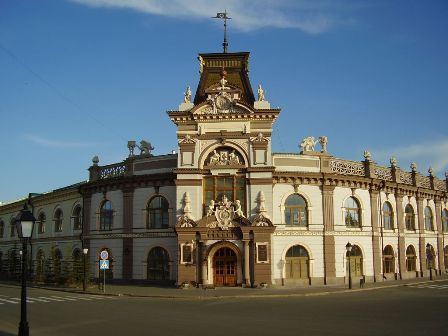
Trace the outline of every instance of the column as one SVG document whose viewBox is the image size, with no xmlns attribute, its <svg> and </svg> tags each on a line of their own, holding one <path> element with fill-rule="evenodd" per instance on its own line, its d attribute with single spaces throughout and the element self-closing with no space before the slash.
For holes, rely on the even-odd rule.
<svg viewBox="0 0 448 336">
<path fill-rule="evenodd" d="M 442 209 L 442 204 L 440 199 L 436 199 L 438 200 L 435 200 L 435 213 L 436 211 L 435 218 L 436 222 L 435 225 L 437 232 L 437 244 L 438 262 L 439 268 L 438 266 L 439 274 L 440 275 L 441 275 L 443 270 L 445 269 L 446 265 L 444 265 L 444 256 L 443 235 L 443 231 L 441 215 Z"/>
<path fill-rule="evenodd" d="M 208 272 L 208 262 L 207 258 L 204 258 L 202 261 L 202 285 L 204 286 L 208 284 L 207 276 Z"/>
<path fill-rule="evenodd" d="M 133 229 L 133 202 L 134 190 L 133 188 L 123 189 L 123 234 L 131 234 Z M 132 279 L 133 273 L 133 237 L 127 237 L 122 240 L 123 245 L 122 249 L 123 271 L 123 279 L 128 280 Z"/>
<path fill-rule="evenodd" d="M 381 234 L 379 226 L 379 216 L 381 216 L 380 209 L 378 208 L 379 196 L 379 191 L 372 186 L 370 190 L 370 200 L 371 214 L 372 236 L 373 264 L 374 281 L 382 281 L 381 271 L 382 269 L 382 249 Z"/>
<path fill-rule="evenodd" d="M 245 284 L 246 286 L 250 286 L 251 281 L 250 276 L 250 255 L 249 242 L 248 240 L 244 240 L 244 272 Z"/>
<path fill-rule="evenodd" d="M 399 257 L 398 264 L 399 268 L 398 273 L 399 278 L 402 279 L 402 275 L 406 272 L 406 253 L 405 230 L 404 216 L 403 205 L 403 195 L 397 191 L 395 195 L 396 203 L 397 218 L 398 236 L 398 259 Z"/>
<path fill-rule="evenodd" d="M 323 186 L 322 184 L 322 200 L 323 212 L 324 234 L 323 238 L 324 260 L 324 284 L 330 284 L 336 280 L 335 246 L 334 229 L 334 219 L 333 200 L 333 196 L 334 186 L 325 185 L 325 181 Z"/>
<path fill-rule="evenodd" d="M 424 233 L 425 232 L 424 227 L 424 216 L 423 203 L 423 199 L 424 198 L 419 195 L 417 195 L 417 215 L 418 221 L 417 225 L 419 232 L 419 251 L 418 251 L 420 262 L 420 276 L 423 277 L 426 273 L 427 272 L 426 267 L 426 247 Z"/>
</svg>

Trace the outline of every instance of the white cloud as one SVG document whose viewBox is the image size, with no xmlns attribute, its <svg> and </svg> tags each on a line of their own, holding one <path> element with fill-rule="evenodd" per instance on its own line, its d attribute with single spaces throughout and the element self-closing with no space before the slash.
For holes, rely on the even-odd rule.
<svg viewBox="0 0 448 336">
<path fill-rule="evenodd" d="M 216 13 L 226 9 L 232 18 L 231 23 L 233 27 L 242 31 L 249 31 L 267 27 L 282 28 L 295 28 L 311 34 L 323 33 L 338 25 L 354 22 L 350 18 L 342 19 L 338 18 L 338 13 L 349 12 L 360 7 L 355 6 L 348 0 L 335 2 L 326 0 L 221 0 L 214 1 L 206 0 L 70 0 L 74 2 L 94 7 L 125 8 L 151 14 L 188 19 L 208 19 Z"/>
<path fill-rule="evenodd" d="M 97 146 L 100 144 L 92 142 L 72 141 L 65 141 L 54 139 L 49 139 L 38 136 L 31 134 L 25 134 L 23 138 L 35 144 L 45 147 L 52 148 L 81 148 L 88 147 Z"/>
<path fill-rule="evenodd" d="M 404 170 L 410 170 L 409 166 L 411 162 L 416 162 L 419 171 L 425 175 L 429 167 L 432 167 L 436 173 L 442 173 L 448 169 L 448 139 L 440 139 L 429 142 L 423 142 L 416 144 L 411 144 L 407 146 L 394 147 L 372 151 L 373 159 L 385 162 L 388 162 L 391 156 L 395 156 L 398 161 L 398 165 Z M 407 163 L 407 165 L 403 165 L 403 163 Z"/>
</svg>

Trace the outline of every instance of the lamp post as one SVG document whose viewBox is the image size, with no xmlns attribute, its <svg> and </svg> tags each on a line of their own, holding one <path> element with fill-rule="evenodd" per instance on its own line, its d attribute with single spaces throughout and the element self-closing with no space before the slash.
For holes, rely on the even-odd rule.
<svg viewBox="0 0 448 336">
<path fill-rule="evenodd" d="M 86 259 L 88 252 L 88 248 L 83 248 L 83 290 L 85 293 L 86 289 Z"/>
<path fill-rule="evenodd" d="M 432 253 L 431 246 L 428 242 L 426 246 L 426 251 L 428 262 L 429 269 L 430 273 L 430 280 L 433 280 L 432 271 L 432 260 L 433 256 Z"/>
<path fill-rule="evenodd" d="M 27 320 L 26 293 L 27 259 L 27 244 L 31 238 L 34 225 L 36 220 L 32 213 L 28 209 L 26 203 L 24 207 L 15 218 L 15 223 L 17 231 L 19 237 L 22 241 L 22 262 L 21 305 L 21 316 L 19 326 L 19 336 L 29 336 L 29 328 Z"/>
<path fill-rule="evenodd" d="M 346 250 L 348 254 L 348 258 L 349 274 L 349 289 L 352 289 L 352 285 L 351 268 L 351 259 L 352 243 L 351 245 L 349 241 L 346 246 Z"/>
</svg>

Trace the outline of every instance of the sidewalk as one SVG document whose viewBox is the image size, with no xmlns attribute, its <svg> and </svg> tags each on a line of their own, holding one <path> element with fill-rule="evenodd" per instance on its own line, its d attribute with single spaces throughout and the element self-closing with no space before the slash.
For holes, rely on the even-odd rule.
<svg viewBox="0 0 448 336">
<path fill-rule="evenodd" d="M 448 280 L 448 276 L 438 276 L 438 277 L 431 281 L 427 278 L 417 278 L 402 280 L 395 280 L 372 283 L 366 283 L 362 289 L 355 285 L 350 291 L 347 285 L 323 286 L 297 287 L 279 287 L 257 288 L 227 287 L 219 287 L 212 289 L 206 289 L 190 287 L 186 289 L 182 289 L 171 287 L 161 287 L 146 285 L 132 285 L 106 284 L 106 288 L 105 292 L 96 285 L 90 285 L 85 293 L 81 288 L 72 288 L 30 284 L 28 287 L 82 294 L 99 295 L 122 296 L 162 298 L 181 299 L 242 298 L 278 297 L 307 296 L 327 295 L 335 293 L 346 293 L 364 291 L 369 291 L 384 288 L 389 288 L 421 283 L 436 283 L 440 281 Z"/>
</svg>

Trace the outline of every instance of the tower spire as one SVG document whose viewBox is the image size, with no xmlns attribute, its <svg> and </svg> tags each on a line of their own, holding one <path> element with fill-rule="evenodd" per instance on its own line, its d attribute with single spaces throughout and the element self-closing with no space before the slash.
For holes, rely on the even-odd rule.
<svg viewBox="0 0 448 336">
<path fill-rule="evenodd" d="M 223 19 L 224 21 L 224 40 L 222 44 L 224 53 L 227 53 L 228 42 L 227 41 L 227 20 L 231 19 L 231 18 L 227 16 L 227 13 L 225 9 L 225 12 L 217 13 L 218 14 L 214 17 L 211 18 Z"/>
</svg>

